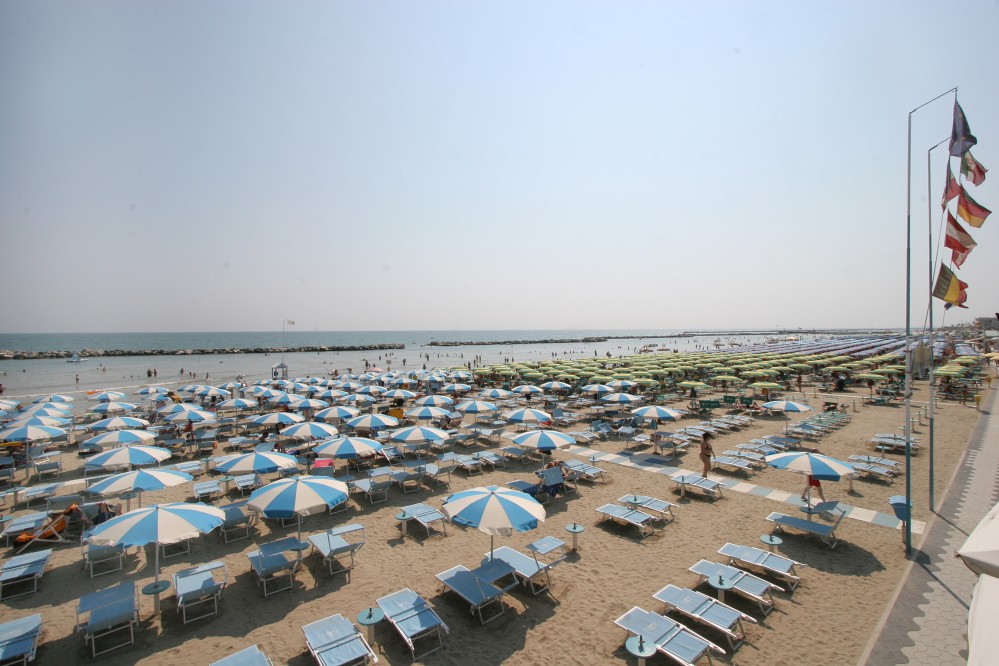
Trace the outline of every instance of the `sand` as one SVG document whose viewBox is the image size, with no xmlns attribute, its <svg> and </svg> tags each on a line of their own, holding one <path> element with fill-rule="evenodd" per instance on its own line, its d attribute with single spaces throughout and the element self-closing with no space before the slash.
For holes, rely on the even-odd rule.
<svg viewBox="0 0 999 666">
<path fill-rule="evenodd" d="M 698 577 L 687 569 L 701 559 L 722 560 L 715 553 L 726 541 L 756 546 L 771 526 L 764 518 L 772 511 L 795 512 L 787 505 L 749 494 L 727 492 L 724 499 L 678 498 L 668 477 L 616 464 L 605 464 L 607 483 L 579 483 L 579 492 L 546 504 L 548 518 L 537 530 L 495 540 L 522 551 L 527 544 L 549 534 L 571 541 L 564 526 L 575 521 L 585 527 L 579 550 L 553 569 L 554 593 L 535 596 L 520 588 L 505 597 L 505 616 L 482 627 L 470 613 L 467 604 L 452 594 L 443 595 L 435 574 L 458 564 L 475 567 L 489 548 L 489 535 L 449 524 L 446 536 L 426 536 L 412 528 L 404 539 L 394 518 L 400 506 L 420 502 L 438 505 L 449 491 L 427 487 L 407 495 L 393 488 L 388 502 L 371 506 L 363 495 L 351 496 L 347 513 L 313 515 L 305 521 L 304 534 L 352 522 L 364 524 L 367 539 L 352 575 L 330 578 L 317 555 L 308 555 L 293 590 L 263 599 L 244 555 L 258 544 L 295 533 L 266 521 L 258 522 L 252 539 L 225 544 L 216 533 L 197 539 L 191 553 L 164 561 L 163 577 L 192 564 L 223 559 L 230 576 L 220 615 L 182 626 L 171 592 L 165 592 L 161 617 L 154 617 L 151 599 L 142 597 L 136 644 L 101 656 L 102 664 L 205 664 L 255 643 L 276 663 L 312 664 L 300 626 L 339 612 L 351 619 L 382 596 L 408 586 L 425 597 L 450 627 L 444 649 L 425 658 L 428 664 L 530 664 L 550 662 L 554 653 L 580 664 L 632 663 L 623 647 L 626 636 L 612 621 L 635 605 L 660 613 L 664 608 L 650 596 L 668 584 L 693 588 Z M 846 518 L 836 533 L 842 542 L 833 551 L 810 536 L 787 535 L 779 552 L 808 565 L 801 571 L 802 585 L 792 594 L 776 593 L 776 610 L 765 618 L 729 593 L 727 600 L 760 621 L 746 626 L 747 641 L 730 659 L 737 664 L 854 663 L 859 659 L 906 568 L 901 531 Z M 1 602 L 4 619 L 40 611 L 45 628 L 37 664 L 61 664 L 90 659 L 74 629 L 76 601 L 83 594 L 127 579 L 148 584 L 154 572 L 144 552 L 129 555 L 124 571 L 90 579 L 83 569 L 80 548 L 58 545 L 38 593 Z M 840 396 L 840 402 L 856 402 L 850 424 L 811 444 L 822 452 L 843 459 L 854 453 L 873 453 L 869 439 L 875 432 L 899 432 L 904 413 L 901 407 L 862 406 L 860 389 Z M 634 528 L 599 521 L 595 508 L 628 493 L 647 494 L 677 503 L 676 520 L 651 537 L 639 540 Z M 941 498 L 978 416 L 973 405 L 943 403 L 936 412 L 937 495 Z M 887 497 L 905 492 L 902 478 L 891 485 L 859 479 L 851 496 L 845 483 L 824 483 L 826 497 L 875 511 L 890 512 Z M 467 477 L 459 472 L 452 476 L 451 491 L 533 477 L 537 462 Z M 389 624 L 378 625 L 376 650 L 383 664 L 411 663 L 409 652 Z M 714 446 L 718 453 L 753 437 L 783 432 L 783 420 L 761 418 L 750 428 L 720 436 Z M 927 521 L 928 456 L 913 457 L 912 482 L 916 521 Z M 801 493 L 803 477 L 768 468 L 745 480 L 759 486 Z M 145 495 L 144 502 L 191 500 L 189 485 Z M 81 477 L 78 457 L 67 453 L 64 480 Z M 611 439 L 593 447 L 604 452 L 624 451 L 624 442 Z M 700 470 L 695 451 L 684 455 L 678 465 L 689 470 Z M 915 434 L 927 441 L 926 427 L 916 425 Z M 925 385 L 919 384 L 915 400 L 924 400 Z M 706 630 L 704 634 L 720 644 L 723 638 Z M 718 478 L 743 478 L 716 472 Z M 821 408 L 821 396 L 810 403 Z M 561 451 L 556 458 L 574 457 Z"/>
</svg>

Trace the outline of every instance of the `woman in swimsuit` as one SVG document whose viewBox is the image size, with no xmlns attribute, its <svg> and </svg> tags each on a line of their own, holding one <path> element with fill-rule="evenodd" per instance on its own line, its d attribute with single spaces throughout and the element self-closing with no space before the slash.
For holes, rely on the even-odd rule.
<svg viewBox="0 0 999 666">
<path fill-rule="evenodd" d="M 702 476 L 707 477 L 708 474 L 711 468 L 711 458 L 713 455 L 713 449 L 710 441 L 713 436 L 711 433 L 705 433 L 702 437 L 699 456 L 703 466 Z"/>
</svg>

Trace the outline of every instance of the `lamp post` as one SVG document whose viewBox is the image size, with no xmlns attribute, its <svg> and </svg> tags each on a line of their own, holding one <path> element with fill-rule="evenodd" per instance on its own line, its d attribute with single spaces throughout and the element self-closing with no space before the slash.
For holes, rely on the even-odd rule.
<svg viewBox="0 0 999 666">
<path fill-rule="evenodd" d="M 905 493 L 907 507 L 911 513 L 911 403 L 912 379 L 911 315 L 911 192 L 912 117 L 914 113 L 931 103 L 951 93 L 956 93 L 957 86 L 914 108 L 908 113 L 907 128 L 907 166 L 906 237 L 905 342 L 904 357 L 906 366 L 904 387 L 905 405 L 904 421 L 906 486 Z M 906 554 L 910 555 L 912 550 L 911 520 L 905 522 L 905 542 Z"/>
<path fill-rule="evenodd" d="M 935 360 L 933 356 L 935 341 L 933 310 L 934 264 L 933 233 L 933 205 L 931 167 L 931 152 L 951 139 L 948 137 L 933 146 L 927 151 L 928 235 L 928 313 L 930 364 L 928 377 L 929 387 L 929 398 L 928 421 L 929 434 L 928 451 L 929 475 L 929 491 L 928 498 L 930 511 L 935 511 L 934 466 L 934 447 L 935 429 L 934 425 L 935 409 Z"/>
<path fill-rule="evenodd" d="M 284 353 L 287 347 L 286 342 L 285 333 L 286 333 L 285 329 L 286 325 L 295 325 L 295 321 L 288 319 L 284 319 L 282 322 L 282 347 L 281 362 L 284 366 Z"/>
</svg>

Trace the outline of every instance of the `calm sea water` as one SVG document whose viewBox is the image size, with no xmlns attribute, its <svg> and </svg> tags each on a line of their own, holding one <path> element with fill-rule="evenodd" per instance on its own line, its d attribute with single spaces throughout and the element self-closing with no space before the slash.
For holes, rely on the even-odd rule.
<svg viewBox="0 0 999 666">
<path fill-rule="evenodd" d="M 685 351 L 711 347 L 715 339 L 742 343 L 759 342 L 765 335 L 729 335 L 720 331 L 707 336 L 663 338 L 683 332 L 678 330 L 568 330 L 312 332 L 289 330 L 285 333 L 273 332 L 0 334 L 0 349 L 24 351 L 139 350 L 173 350 L 232 348 L 291 348 L 305 346 L 349 346 L 400 343 L 407 348 L 390 351 L 229 354 L 94 357 L 83 363 L 67 363 L 65 359 L 39 360 L 0 360 L 0 382 L 6 386 L 6 397 L 29 397 L 50 393 L 81 393 L 92 388 L 122 388 L 128 393 L 148 384 L 186 384 L 191 382 L 190 372 L 200 383 L 220 383 L 242 375 L 251 379 L 269 376 L 271 367 L 283 360 L 289 367 L 289 376 L 326 375 L 333 370 L 362 372 L 366 362 L 387 370 L 462 366 L 479 356 L 482 365 L 511 360 L 526 361 L 557 357 L 570 358 L 629 355 L 648 343 Z M 606 342 L 514 345 L 501 342 L 515 340 L 570 339 L 614 336 L 643 336 L 635 339 L 610 339 Z M 500 344 L 450 347 L 428 347 L 431 341 L 496 341 Z M 148 379 L 147 372 L 155 369 L 157 377 Z"/>
</svg>

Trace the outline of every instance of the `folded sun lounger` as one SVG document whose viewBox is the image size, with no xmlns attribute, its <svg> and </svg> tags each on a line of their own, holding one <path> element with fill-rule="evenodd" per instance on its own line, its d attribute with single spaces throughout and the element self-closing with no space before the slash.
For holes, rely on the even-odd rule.
<svg viewBox="0 0 999 666">
<path fill-rule="evenodd" d="M 692 666 L 706 655 L 711 663 L 711 651 L 724 656 L 724 650 L 687 628 L 673 620 L 658 614 L 646 611 L 638 607 L 634 607 L 626 613 L 615 620 L 615 624 L 636 636 L 640 636 L 644 642 L 655 646 L 657 650 L 684 666 Z"/>
<path fill-rule="evenodd" d="M 350 664 L 363 664 L 377 662 L 377 657 L 357 627 L 341 614 L 336 614 L 302 627 L 308 648 L 317 663 L 323 666 L 344 666 Z"/>
<path fill-rule="evenodd" d="M 443 647 L 443 635 L 449 632 L 448 627 L 424 599 L 407 587 L 397 592 L 378 599 L 377 604 L 385 614 L 387 620 L 393 625 L 409 648 L 415 661 Z M 436 637 L 438 645 L 417 656 L 415 644 L 418 639 Z"/>
</svg>

